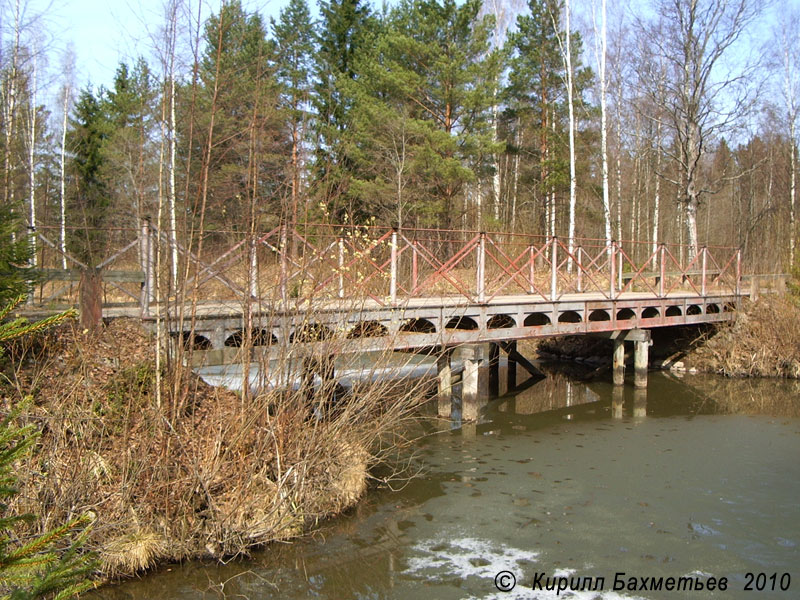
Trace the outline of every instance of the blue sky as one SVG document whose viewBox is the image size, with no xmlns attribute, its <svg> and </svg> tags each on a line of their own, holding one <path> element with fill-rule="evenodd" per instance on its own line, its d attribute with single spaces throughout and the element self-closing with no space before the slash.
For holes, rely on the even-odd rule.
<svg viewBox="0 0 800 600">
<path fill-rule="evenodd" d="M 150 56 L 152 51 L 152 35 L 156 34 L 163 21 L 163 0 L 21 0 L 28 18 L 41 14 L 40 29 L 46 30 L 51 38 L 49 57 L 50 67 L 57 77 L 61 62 L 57 55 L 71 43 L 76 55 L 76 84 L 81 87 L 91 82 L 94 87 L 111 84 L 116 67 L 120 61 L 134 59 L 139 55 Z M 259 12 L 267 18 L 278 13 L 288 0 L 243 0 L 243 4 L 247 10 Z M 6 43 L 10 40 L 14 0 L 3 0 L 3 36 Z M 220 0 L 202 0 L 203 16 L 218 10 Z M 187 0 L 194 6 L 193 13 L 197 11 L 197 0 Z"/>
</svg>

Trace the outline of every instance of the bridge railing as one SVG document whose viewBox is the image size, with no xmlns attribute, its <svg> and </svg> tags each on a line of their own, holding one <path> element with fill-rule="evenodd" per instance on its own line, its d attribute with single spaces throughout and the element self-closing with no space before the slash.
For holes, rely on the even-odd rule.
<svg viewBox="0 0 800 600">
<path fill-rule="evenodd" d="M 173 297 L 180 292 L 204 300 L 228 300 L 290 303 L 365 298 L 381 305 L 392 305 L 423 297 L 453 297 L 484 304 L 500 296 L 523 295 L 554 302 L 572 294 L 593 294 L 600 298 L 614 299 L 633 291 L 660 298 L 679 291 L 699 295 L 741 292 L 741 252 L 734 248 L 704 246 L 696 255 L 677 245 L 536 236 L 491 232 L 311 224 L 291 228 L 280 226 L 258 233 L 208 231 L 194 234 L 189 245 L 144 221 L 139 229 L 103 230 L 105 252 L 94 268 L 74 254 L 60 249 L 46 231 L 39 232 L 40 252 L 37 263 L 44 278 L 38 282 L 34 301 L 44 305 L 58 300 L 77 304 L 77 282 L 82 272 L 95 271 L 101 275 L 103 302 L 137 302 L 146 315 L 154 301 Z M 179 264 L 171 265 L 176 254 Z"/>
</svg>

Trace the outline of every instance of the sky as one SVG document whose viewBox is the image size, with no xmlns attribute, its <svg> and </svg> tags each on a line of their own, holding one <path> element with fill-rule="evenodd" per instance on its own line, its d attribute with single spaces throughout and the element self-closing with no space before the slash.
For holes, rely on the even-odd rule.
<svg viewBox="0 0 800 600">
<path fill-rule="evenodd" d="M 47 32 L 49 50 L 49 67 L 56 78 L 62 69 L 60 54 L 71 44 L 76 56 L 75 84 L 81 88 L 90 83 L 96 88 L 101 85 L 108 87 L 112 84 L 115 70 L 121 60 L 133 61 L 140 55 L 151 57 L 154 37 L 163 23 L 163 0 L 20 0 L 24 13 L 23 20 L 36 17 L 39 25 L 30 29 Z M 242 0 L 246 10 L 260 12 L 267 21 L 270 16 L 276 16 L 288 0 Z M 0 0 L 2 4 L 2 30 L 5 44 L 11 40 L 14 0 Z M 203 18 L 218 10 L 220 0 L 202 0 Z M 198 0 L 189 0 L 196 12 Z"/>
</svg>

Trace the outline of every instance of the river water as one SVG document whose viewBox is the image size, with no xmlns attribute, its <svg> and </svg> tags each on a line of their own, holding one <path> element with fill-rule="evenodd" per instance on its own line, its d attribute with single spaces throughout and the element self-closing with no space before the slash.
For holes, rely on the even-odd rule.
<svg viewBox="0 0 800 600">
<path fill-rule="evenodd" d="M 419 445 L 415 462 L 425 472 L 398 490 L 376 489 L 347 514 L 324 525 L 314 536 L 291 544 L 277 544 L 226 565 L 198 562 L 166 567 L 139 580 L 105 588 L 93 596 L 110 600 L 158 598 L 406 599 L 410 600 L 568 598 L 800 598 L 800 386 L 782 381 L 734 381 L 713 377 L 652 374 L 646 394 L 600 381 L 587 383 L 556 374 L 518 394 L 493 401 L 480 424 L 456 428 L 442 426 Z M 656 581 L 666 585 L 669 577 L 688 577 L 707 586 L 711 578 L 727 580 L 727 591 L 652 591 Z M 561 591 L 543 589 L 557 577 L 571 577 L 571 583 L 603 585 L 603 590 Z M 616 573 L 624 573 L 625 589 L 613 590 Z M 512 592 L 498 590 L 512 581 L 506 571 L 517 580 Z"/>
</svg>

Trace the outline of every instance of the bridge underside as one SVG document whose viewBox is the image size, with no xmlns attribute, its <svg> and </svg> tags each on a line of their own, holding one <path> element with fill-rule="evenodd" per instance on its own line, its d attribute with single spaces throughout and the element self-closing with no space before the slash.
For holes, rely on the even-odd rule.
<svg viewBox="0 0 800 600">
<path fill-rule="evenodd" d="M 517 340 L 530 338 L 618 331 L 727 321 L 734 318 L 740 299 L 734 295 L 699 295 L 675 292 L 661 299 L 639 293 L 627 293 L 614 300 L 591 297 L 587 294 L 566 295 L 552 303 L 526 296 L 507 296 L 495 298 L 490 304 L 476 304 L 444 297 L 413 299 L 399 306 L 380 306 L 371 300 L 359 302 L 325 302 L 287 307 L 254 307 L 248 320 L 240 305 L 219 303 L 197 305 L 193 342 L 195 349 L 224 351 L 228 354 L 242 345 L 249 320 L 254 346 L 268 346 L 270 353 L 279 353 L 288 343 L 306 345 L 313 352 L 318 344 L 336 342 L 340 352 L 390 349 L 403 350 L 416 348 Z M 173 336 L 183 336 L 188 343 L 189 322 L 182 325 L 170 323 Z M 207 354 L 206 360 L 220 360 Z"/>
<path fill-rule="evenodd" d="M 295 358 L 310 357 L 302 364 L 316 364 L 341 353 L 438 348 L 439 413 L 449 417 L 455 404 L 462 420 L 477 420 L 481 408 L 488 400 L 491 380 L 497 381 L 500 348 L 508 355 L 509 372 L 508 389 L 513 388 L 517 364 L 536 375 L 535 367 L 516 351 L 516 340 L 566 335 L 604 335 L 614 339 L 613 381 L 620 386 L 624 381 L 625 341 L 634 343 L 634 385 L 639 389 L 647 386 L 649 328 L 723 322 L 734 319 L 741 300 L 736 294 L 704 295 L 676 291 L 661 297 L 629 291 L 612 300 L 589 294 L 564 295 L 550 302 L 531 296 L 502 296 L 483 304 L 445 297 L 412 299 L 401 305 L 386 306 L 372 300 L 357 302 L 339 301 L 251 308 L 248 314 L 240 305 L 219 303 L 199 304 L 196 309 L 193 334 L 187 324 L 169 323 L 172 338 L 194 348 L 191 360 L 196 367 L 248 361 L 241 353 L 250 322 L 251 360 L 279 360 L 290 351 Z M 457 347 L 461 366 L 460 395 L 454 397 L 453 351 Z"/>
</svg>

